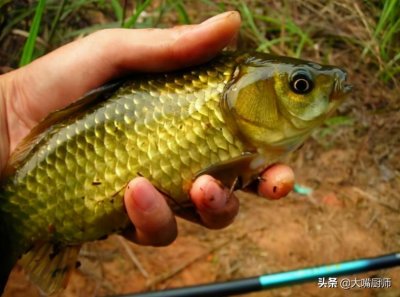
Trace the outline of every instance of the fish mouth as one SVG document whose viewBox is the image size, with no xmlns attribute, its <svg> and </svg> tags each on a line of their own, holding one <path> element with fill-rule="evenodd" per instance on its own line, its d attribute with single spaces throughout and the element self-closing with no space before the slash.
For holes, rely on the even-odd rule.
<svg viewBox="0 0 400 297">
<path fill-rule="evenodd" d="M 343 93 L 347 94 L 348 93 L 352 91 L 353 87 L 352 85 L 348 83 L 344 83 L 343 88 Z"/>
<path fill-rule="evenodd" d="M 334 76 L 335 76 L 333 92 L 333 98 L 340 98 L 347 94 L 351 92 L 352 88 L 353 88 L 352 85 L 347 82 L 346 81 L 347 77 L 347 73 L 343 70 L 341 69 L 336 69 Z"/>
</svg>

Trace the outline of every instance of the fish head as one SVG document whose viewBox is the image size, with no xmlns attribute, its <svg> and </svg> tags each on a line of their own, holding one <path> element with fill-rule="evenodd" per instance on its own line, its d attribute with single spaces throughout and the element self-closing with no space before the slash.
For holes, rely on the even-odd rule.
<svg viewBox="0 0 400 297">
<path fill-rule="evenodd" d="M 225 89 L 222 102 L 222 109 L 226 117 L 229 126 L 233 129 L 235 134 L 243 139 L 253 149 L 270 152 L 272 150 L 283 152 L 291 151 L 299 147 L 312 130 L 323 122 L 326 118 L 330 116 L 345 98 L 352 87 L 346 83 L 346 71 L 333 66 L 325 66 L 315 63 L 293 58 L 272 56 L 267 54 L 258 54 L 250 57 L 242 58 L 235 71 L 231 82 Z"/>
</svg>

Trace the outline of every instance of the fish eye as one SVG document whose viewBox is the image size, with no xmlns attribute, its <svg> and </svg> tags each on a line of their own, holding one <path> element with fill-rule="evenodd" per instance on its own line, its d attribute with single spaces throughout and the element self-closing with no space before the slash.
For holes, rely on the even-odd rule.
<svg viewBox="0 0 400 297">
<path fill-rule="evenodd" d="M 290 86 L 293 92 L 297 94 L 306 94 L 312 91 L 314 84 L 311 76 L 308 72 L 301 70 L 293 73 L 290 80 Z"/>
</svg>

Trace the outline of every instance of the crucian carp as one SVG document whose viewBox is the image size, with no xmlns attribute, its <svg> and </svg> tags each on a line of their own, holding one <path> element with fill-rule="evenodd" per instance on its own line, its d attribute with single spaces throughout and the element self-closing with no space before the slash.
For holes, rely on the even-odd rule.
<svg viewBox="0 0 400 297">
<path fill-rule="evenodd" d="M 139 175 L 148 178 L 166 197 L 171 207 L 177 214 L 192 209 L 188 193 L 192 182 L 198 175 L 207 173 L 222 181 L 226 186 L 245 187 L 266 167 L 300 146 L 315 127 L 321 124 L 343 100 L 351 88 L 346 82 L 346 73 L 339 68 L 291 58 L 259 53 L 224 53 L 206 64 L 174 72 L 155 74 L 136 74 L 94 90 L 68 107 L 50 115 L 32 130 L 12 155 L 0 185 L 0 227 L 2 260 L 0 276 L 4 285 L 12 268 L 19 259 L 30 275 L 44 292 L 54 292 L 64 285 L 69 270 L 75 265 L 81 243 L 103 238 L 109 234 L 122 232 L 130 223 L 123 206 L 123 194 L 128 181 Z"/>
</svg>

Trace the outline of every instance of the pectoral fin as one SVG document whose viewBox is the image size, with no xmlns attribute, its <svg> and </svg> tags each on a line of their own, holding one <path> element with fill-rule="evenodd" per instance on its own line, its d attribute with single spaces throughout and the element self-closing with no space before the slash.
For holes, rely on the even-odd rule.
<svg viewBox="0 0 400 297">
<path fill-rule="evenodd" d="M 47 243 L 39 243 L 34 245 L 32 249 L 22 257 L 19 263 L 24 267 L 25 271 L 29 274 L 29 278 L 46 294 L 52 294 L 66 287 L 70 273 L 76 267 L 76 263 L 80 248 L 80 246 L 73 246 L 61 247 L 55 244 Z"/>
<path fill-rule="evenodd" d="M 224 184 L 224 185 L 232 190 L 236 190 L 245 187 L 253 181 L 257 176 L 259 172 L 259 168 L 254 168 L 253 164 L 259 155 L 254 153 L 246 153 L 233 159 L 216 164 L 202 170 L 196 174 L 196 178 L 201 175 L 207 174 L 212 176 Z"/>
</svg>

